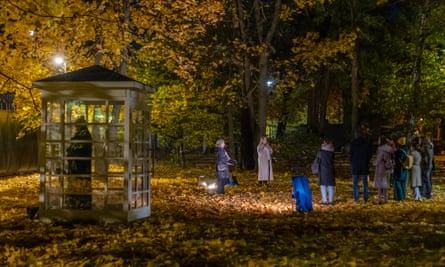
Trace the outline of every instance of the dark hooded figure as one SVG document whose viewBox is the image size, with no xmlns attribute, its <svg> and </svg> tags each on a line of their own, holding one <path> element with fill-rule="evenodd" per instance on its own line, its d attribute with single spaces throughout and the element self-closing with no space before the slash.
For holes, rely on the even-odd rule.
<svg viewBox="0 0 445 267">
<path fill-rule="evenodd" d="M 369 170 L 370 162 L 372 155 L 372 146 L 365 137 L 361 133 L 357 132 L 355 136 L 356 138 L 351 142 L 350 147 L 349 157 L 351 168 L 352 177 L 353 183 L 353 197 L 355 202 L 359 202 L 359 181 L 362 180 L 363 190 L 363 198 L 364 202 L 368 202 L 368 180 L 370 171 Z"/>
<path fill-rule="evenodd" d="M 68 179 L 68 192 L 76 192 L 72 195 L 68 194 L 66 200 L 67 207 L 78 209 L 90 209 L 92 205 L 91 188 L 91 176 L 84 176 L 84 174 L 91 174 L 92 170 L 91 169 L 92 165 L 91 161 L 92 151 L 92 137 L 86 125 L 86 120 L 82 117 L 75 122 L 79 123 L 76 127 L 76 131 L 74 135 L 71 139 L 72 142 L 67 149 L 67 157 L 72 158 L 68 160 L 68 174 L 79 174 L 79 176 L 70 176 Z M 81 192 L 87 194 L 78 194 Z"/>
<path fill-rule="evenodd" d="M 90 158 L 92 155 L 92 144 L 91 142 L 92 138 L 90 133 L 86 125 L 79 125 L 75 134 L 71 139 L 72 141 L 86 140 L 86 142 L 76 142 L 71 144 L 67 149 L 67 157 L 86 157 Z M 68 169 L 70 174 L 91 174 L 91 159 L 73 159 L 68 161 L 68 165 L 69 165 Z M 77 121 L 82 121 L 82 118 Z"/>
</svg>

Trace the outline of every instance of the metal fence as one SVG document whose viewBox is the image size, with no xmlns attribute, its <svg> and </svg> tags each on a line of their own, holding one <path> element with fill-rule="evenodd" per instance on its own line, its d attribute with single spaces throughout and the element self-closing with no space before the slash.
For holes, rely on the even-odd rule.
<svg viewBox="0 0 445 267">
<path fill-rule="evenodd" d="M 6 93 L 4 94 L 0 94 L 0 110 L 2 110 L 15 111 L 15 107 L 13 103 L 14 97 L 15 95 L 12 93 Z"/>
</svg>

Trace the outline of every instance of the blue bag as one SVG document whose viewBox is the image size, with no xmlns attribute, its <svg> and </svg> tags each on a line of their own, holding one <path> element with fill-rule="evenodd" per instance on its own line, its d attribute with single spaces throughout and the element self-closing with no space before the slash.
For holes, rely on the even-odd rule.
<svg viewBox="0 0 445 267">
<path fill-rule="evenodd" d="M 292 198 L 297 200 L 296 201 L 296 210 L 300 212 L 308 212 L 313 210 L 312 200 L 312 196 L 311 191 L 309 185 L 309 181 L 307 177 L 303 176 L 292 176 Z"/>
</svg>

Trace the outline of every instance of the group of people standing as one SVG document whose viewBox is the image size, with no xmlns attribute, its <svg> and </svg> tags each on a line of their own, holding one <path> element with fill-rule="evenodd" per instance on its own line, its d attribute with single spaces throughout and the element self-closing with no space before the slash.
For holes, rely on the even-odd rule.
<svg viewBox="0 0 445 267">
<path fill-rule="evenodd" d="M 412 187 L 414 200 L 432 199 L 432 183 L 431 174 L 434 167 L 434 145 L 427 136 L 414 136 L 408 145 L 406 137 L 400 137 L 396 140 L 383 136 L 379 138 L 374 160 L 372 164 L 374 168 L 373 186 L 377 189 L 378 203 L 382 204 L 388 202 L 390 189 L 394 189 L 394 200 L 403 201 L 407 198 L 407 186 Z M 369 187 L 368 183 L 372 158 L 374 154 L 373 146 L 364 135 L 357 132 L 349 147 L 349 160 L 351 168 L 353 193 L 354 202 L 359 202 L 360 196 L 359 182 L 362 183 L 363 199 L 366 203 L 369 199 Z M 334 160 L 334 145 L 330 139 L 324 139 L 317 153 L 318 167 L 318 182 L 321 192 L 321 205 L 333 205 L 336 184 Z M 258 179 L 259 185 L 264 185 L 269 181 L 273 180 L 272 159 L 273 151 L 266 137 L 262 136 L 257 146 L 258 160 Z M 231 178 L 229 167 L 232 161 L 225 148 L 225 144 L 223 138 L 216 141 L 217 173 L 218 183 L 217 194 L 224 194 L 224 186 Z M 409 156 L 412 160 L 410 166 L 406 166 L 406 160 Z"/>
<path fill-rule="evenodd" d="M 388 202 L 390 190 L 393 189 L 394 199 L 400 201 L 404 201 L 407 197 L 407 187 L 412 188 L 413 195 L 413 199 L 418 201 L 423 198 L 428 199 L 432 199 L 432 179 L 431 174 L 434 167 L 434 145 L 428 137 L 419 135 L 414 137 L 408 145 L 406 137 L 399 137 L 395 142 L 393 139 L 383 136 L 379 138 L 374 160 L 372 164 L 374 168 L 374 174 L 373 185 L 377 190 L 377 196 L 379 205 Z M 374 152 L 373 146 L 364 135 L 357 133 L 350 144 L 349 153 L 349 160 L 351 168 L 353 193 L 353 198 L 355 202 L 359 202 L 360 198 L 360 193 L 359 184 L 362 183 L 363 202 L 369 201 L 369 187 L 368 183 L 371 166 L 371 162 Z M 318 161 L 318 182 L 321 192 L 321 205 L 333 205 L 334 201 L 335 185 L 334 148 L 332 142 L 328 139 L 324 139 L 320 149 L 318 150 L 316 158 Z M 406 163 L 411 158 L 410 164 Z"/>
<path fill-rule="evenodd" d="M 382 204 L 388 202 L 390 189 L 393 188 L 394 192 L 394 200 L 403 201 L 407 198 L 407 186 L 411 187 L 413 191 L 414 200 L 428 199 L 432 199 L 432 184 L 431 173 L 433 169 L 434 159 L 434 148 L 430 138 L 423 136 L 415 136 L 408 145 L 406 137 L 400 137 L 396 140 L 381 135 L 378 141 L 378 145 L 373 163 L 374 169 L 374 178 L 373 185 L 377 189 L 378 199 L 378 203 Z M 353 182 L 353 198 L 357 203 L 359 200 L 359 188 L 358 183 L 362 180 L 363 188 L 363 200 L 367 202 L 369 197 L 368 190 L 368 182 L 370 161 L 373 153 L 372 145 L 368 142 L 364 136 L 358 135 L 351 143 L 349 156 Z M 410 156 L 412 161 L 409 165 L 406 162 Z"/>
<path fill-rule="evenodd" d="M 434 145 L 428 137 L 424 136 L 415 136 L 411 141 L 410 147 L 408 148 L 407 144 L 404 144 L 405 138 L 398 138 L 397 147 L 395 154 L 395 167 L 393 172 L 393 176 L 395 181 L 395 200 L 405 200 L 406 196 L 406 191 L 405 193 L 407 179 L 410 175 L 411 186 L 413 190 L 415 200 L 427 199 L 431 199 L 433 194 L 432 189 L 432 172 L 434 168 L 435 161 L 434 160 Z M 400 165 L 407 155 L 411 155 L 413 159 L 412 169 L 408 169 Z"/>
</svg>

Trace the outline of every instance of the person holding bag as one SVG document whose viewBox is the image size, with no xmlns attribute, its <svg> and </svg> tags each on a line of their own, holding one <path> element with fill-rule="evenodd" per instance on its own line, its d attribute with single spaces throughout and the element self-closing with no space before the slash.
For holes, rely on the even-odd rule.
<svg viewBox="0 0 445 267">
<path fill-rule="evenodd" d="M 322 206 L 327 205 L 333 205 L 334 201 L 334 191 L 336 183 L 335 175 L 334 160 L 334 147 L 332 141 L 328 139 L 325 139 L 318 153 L 319 163 L 320 164 L 319 169 L 318 178 L 318 182 L 320 186 L 322 199 Z"/>
<path fill-rule="evenodd" d="M 225 149 L 225 143 L 223 139 L 218 139 L 215 144 L 216 148 L 216 161 L 217 183 L 217 193 L 220 194 L 224 194 L 224 186 L 228 183 L 230 179 L 230 175 L 229 166 L 231 159 Z"/>
</svg>

